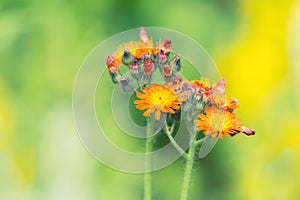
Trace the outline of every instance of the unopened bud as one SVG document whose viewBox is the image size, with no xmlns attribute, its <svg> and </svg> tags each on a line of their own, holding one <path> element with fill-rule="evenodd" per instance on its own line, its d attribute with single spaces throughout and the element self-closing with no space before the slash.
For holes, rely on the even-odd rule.
<svg viewBox="0 0 300 200">
<path fill-rule="evenodd" d="M 115 58 L 114 57 L 110 55 L 110 56 L 107 57 L 106 62 L 107 67 L 108 66 L 112 65 L 115 61 Z"/>
<path fill-rule="evenodd" d="M 114 73 L 117 72 L 118 68 L 117 64 L 116 63 L 115 58 L 112 56 L 108 56 L 106 60 L 106 64 L 108 68 L 108 70 L 110 73 Z"/>
<path fill-rule="evenodd" d="M 165 64 L 167 62 L 167 58 L 168 59 L 166 54 L 162 51 L 161 50 L 158 54 L 158 61 L 159 59 L 160 63 Z"/>
<path fill-rule="evenodd" d="M 172 80 L 173 82 L 172 87 L 175 92 L 177 91 L 181 91 L 182 89 L 182 84 L 183 80 L 181 76 L 177 75 L 178 76 L 173 76 Z"/>
<path fill-rule="evenodd" d="M 172 70 L 170 66 L 171 65 L 164 65 L 164 75 L 167 76 L 171 76 L 172 74 Z"/>
<path fill-rule="evenodd" d="M 116 84 L 116 82 L 117 84 L 120 78 L 121 77 L 119 73 L 115 72 L 109 72 L 110 77 L 111 75 L 112 82 Z"/>
<path fill-rule="evenodd" d="M 173 82 L 174 85 L 181 85 L 183 81 L 182 77 L 180 76 L 176 76 Z"/>
<path fill-rule="evenodd" d="M 163 44 L 163 46 L 166 52 L 170 52 L 171 48 L 171 45 L 172 43 L 170 39 L 166 39 Z"/>
<path fill-rule="evenodd" d="M 195 92 L 195 88 L 190 84 L 188 83 L 184 83 L 183 86 L 183 90 L 186 91 L 187 95 L 189 96 L 193 96 Z"/>
<path fill-rule="evenodd" d="M 152 70 L 153 66 L 152 62 L 150 60 L 146 60 L 144 63 L 144 74 L 149 76 L 150 75 L 152 74 Z"/>
<path fill-rule="evenodd" d="M 243 133 L 244 133 L 249 136 L 252 135 L 256 134 L 255 133 L 255 131 L 251 129 L 244 126 L 241 127 Z"/>
<path fill-rule="evenodd" d="M 163 72 L 164 70 L 164 81 L 167 83 L 172 83 L 174 79 L 174 78 L 171 67 L 169 66 L 171 65 L 164 65 Z"/>
<path fill-rule="evenodd" d="M 130 69 L 131 71 L 135 71 L 138 70 L 139 67 L 137 63 L 132 63 L 134 64 L 130 65 Z"/>
<path fill-rule="evenodd" d="M 181 70 L 181 60 L 180 56 L 175 56 L 174 61 L 175 65 L 174 69 L 175 67 L 175 71 L 177 71 L 177 72 Z"/>
<path fill-rule="evenodd" d="M 130 65 L 134 63 L 135 59 L 133 55 L 132 55 L 128 49 L 124 49 L 124 52 L 122 58 L 122 63 L 125 65 Z"/>
<path fill-rule="evenodd" d="M 137 63 L 133 63 L 135 64 L 130 65 L 130 73 L 133 78 L 137 80 L 140 80 L 142 75 L 141 72 L 139 65 Z"/>
<path fill-rule="evenodd" d="M 148 35 L 144 27 L 141 27 L 140 32 L 140 41 L 142 41 L 145 45 L 149 39 L 148 36 Z"/>
</svg>

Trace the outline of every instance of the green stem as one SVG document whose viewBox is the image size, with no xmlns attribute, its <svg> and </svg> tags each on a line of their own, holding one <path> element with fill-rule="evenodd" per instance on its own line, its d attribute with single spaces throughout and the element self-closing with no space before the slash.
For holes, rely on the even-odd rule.
<svg viewBox="0 0 300 200">
<path fill-rule="evenodd" d="M 151 200 L 151 178 L 152 180 L 151 173 L 151 167 L 152 163 L 151 154 L 147 154 L 152 151 L 152 136 L 151 131 L 152 133 L 150 122 L 150 118 L 148 118 L 147 121 L 147 132 L 146 147 L 145 152 L 147 155 L 146 156 L 146 161 L 145 166 L 146 164 L 146 170 L 150 172 L 144 172 L 144 200 Z"/>
<path fill-rule="evenodd" d="M 182 189 L 181 193 L 181 197 L 180 200 L 187 200 L 189 189 L 190 184 L 191 180 L 192 171 L 193 167 L 195 152 L 196 145 L 194 141 L 193 141 L 190 146 L 186 162 L 185 171 L 183 181 Z"/>
<path fill-rule="evenodd" d="M 197 140 L 194 142 L 196 146 L 200 145 L 200 143 L 201 145 L 204 140 L 204 138 Z"/>
<path fill-rule="evenodd" d="M 166 134 L 168 137 L 170 141 L 174 147 L 184 158 L 188 159 L 186 152 L 180 147 L 174 139 L 172 135 L 171 134 L 173 133 L 174 127 L 174 123 L 171 128 L 171 130 L 167 124 L 167 122 L 165 122 L 165 130 Z"/>
</svg>

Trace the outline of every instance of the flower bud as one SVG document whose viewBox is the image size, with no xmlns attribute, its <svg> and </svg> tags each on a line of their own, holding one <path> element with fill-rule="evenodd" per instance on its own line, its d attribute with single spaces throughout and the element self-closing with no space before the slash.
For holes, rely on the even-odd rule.
<svg viewBox="0 0 300 200">
<path fill-rule="evenodd" d="M 152 73 L 153 64 L 152 63 L 150 60 L 146 60 L 144 63 L 144 74 L 150 76 Z"/>
<path fill-rule="evenodd" d="M 195 100 L 198 101 L 198 102 L 203 100 L 203 93 L 201 89 L 203 88 L 200 88 L 196 87 L 195 90 L 195 95 L 194 93 L 195 97 Z"/>
<path fill-rule="evenodd" d="M 124 49 L 124 52 L 122 58 L 122 63 L 125 65 L 129 65 L 133 64 L 133 63 L 135 60 L 134 56 L 132 55 L 128 49 Z"/>
<path fill-rule="evenodd" d="M 130 93 L 134 91 L 134 89 L 130 81 L 131 80 L 125 77 L 123 77 L 121 78 L 120 79 L 121 89 L 122 87 L 123 91 Z"/>
<path fill-rule="evenodd" d="M 141 27 L 140 32 L 140 41 L 144 43 L 145 45 L 147 43 L 149 39 L 148 36 L 148 35 L 144 27 Z"/>
<path fill-rule="evenodd" d="M 185 93 L 189 96 L 193 96 L 195 92 L 195 88 L 190 84 L 189 83 L 185 83 L 184 82 L 183 87 L 182 89 L 187 92 Z"/>
<path fill-rule="evenodd" d="M 130 65 L 130 73 L 133 78 L 137 80 L 140 80 L 142 76 L 140 67 L 139 66 L 137 63 L 132 63 L 134 64 Z"/>
<path fill-rule="evenodd" d="M 168 58 L 166 54 L 161 50 L 158 54 L 158 59 L 160 63 L 165 64 L 166 63 Z"/>
<path fill-rule="evenodd" d="M 181 85 L 183 81 L 182 77 L 180 76 L 176 76 L 173 82 L 174 85 Z"/>
<path fill-rule="evenodd" d="M 108 70 L 110 73 L 114 73 L 117 72 L 118 68 L 117 64 L 116 63 L 115 58 L 112 56 L 108 56 L 106 60 L 106 64 L 108 68 Z"/>
<path fill-rule="evenodd" d="M 181 91 L 182 89 L 182 84 L 183 80 L 181 76 L 175 76 L 173 80 L 173 82 L 172 86 L 174 89 L 174 91 Z"/>
<path fill-rule="evenodd" d="M 117 77 L 117 73 L 115 73 L 109 72 L 110 77 L 111 75 L 112 82 L 116 84 L 118 82 Z"/>
<path fill-rule="evenodd" d="M 256 134 L 255 133 L 255 131 L 251 129 L 244 126 L 241 127 L 243 133 L 244 133 L 249 136 L 252 135 Z"/>
<path fill-rule="evenodd" d="M 174 78 L 171 67 L 169 66 L 171 65 L 164 65 L 163 71 L 164 73 L 164 81 L 168 83 L 169 83 L 173 82 Z"/>
<path fill-rule="evenodd" d="M 173 61 L 173 62 L 175 66 L 174 65 L 174 70 L 178 72 L 179 71 L 181 70 L 181 60 L 180 56 L 175 56 L 174 60 Z"/>
<path fill-rule="evenodd" d="M 164 75 L 168 77 L 172 75 L 172 70 L 170 66 L 171 65 L 164 65 Z"/>
<path fill-rule="evenodd" d="M 170 52 L 171 48 L 171 45 L 172 43 L 170 39 L 166 39 L 163 44 L 164 49 L 166 52 Z"/>
<path fill-rule="evenodd" d="M 139 71 L 139 65 L 136 63 L 132 63 L 134 64 L 130 65 L 130 71 Z"/>
<path fill-rule="evenodd" d="M 114 72 L 109 72 L 110 77 L 111 75 L 112 82 L 116 84 L 117 83 L 121 80 L 119 79 L 123 77 L 122 76 L 119 70 L 118 70 Z"/>
</svg>

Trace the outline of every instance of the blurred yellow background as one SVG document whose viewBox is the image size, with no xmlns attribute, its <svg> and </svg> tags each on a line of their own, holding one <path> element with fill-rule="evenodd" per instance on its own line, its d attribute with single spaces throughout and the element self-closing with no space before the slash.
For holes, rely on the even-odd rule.
<svg viewBox="0 0 300 200">
<path fill-rule="evenodd" d="M 300 92 L 300 1 L 292 0 L 250 0 L 150 1 L 117 1 L 103 0 L 98 2 L 89 0 L 82 2 L 71 1 L 3 0 L 0 4 L 0 200 L 50 199 L 114 199 L 142 199 L 143 175 L 118 172 L 99 163 L 88 154 L 79 141 L 73 123 L 71 101 L 73 83 L 80 65 L 91 50 L 99 43 L 112 35 L 125 30 L 142 26 L 152 26 L 170 28 L 186 34 L 193 38 L 205 48 L 213 58 L 227 82 L 227 91 L 230 95 L 238 98 L 241 106 L 237 111 L 244 123 L 258 132 L 254 137 L 247 137 L 242 135 L 219 142 L 209 156 L 198 162 L 195 168 L 190 193 L 190 199 L 231 199 L 270 200 L 300 199 Z M 184 164 L 184 160 L 179 160 L 172 165 L 153 174 L 154 199 L 178 199 L 181 186 Z"/>
</svg>

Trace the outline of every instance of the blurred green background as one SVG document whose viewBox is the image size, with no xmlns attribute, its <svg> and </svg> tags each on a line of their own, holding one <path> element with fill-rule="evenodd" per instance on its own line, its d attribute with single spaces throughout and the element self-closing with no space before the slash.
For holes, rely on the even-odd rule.
<svg viewBox="0 0 300 200">
<path fill-rule="evenodd" d="M 63 199 L 81 200 L 92 199 L 141 199 L 143 192 L 143 175 L 122 173 L 111 169 L 101 164 L 91 157 L 80 143 L 73 125 L 71 99 L 73 83 L 80 65 L 91 50 L 99 43 L 112 35 L 125 30 L 142 26 L 153 26 L 169 28 L 185 33 L 204 46 L 215 61 L 227 83 L 227 91 L 230 95 L 238 98 L 241 106 L 237 111 L 244 123 L 258 132 L 254 137 L 239 136 L 219 142 L 210 155 L 196 164 L 193 174 L 189 199 L 231 199 L 271 200 L 300 199 L 300 93 L 300 2 L 295 0 L 252 0 L 148 1 L 131 0 L 125 1 L 102 0 L 98 2 L 89 0 L 80 2 L 74 1 L 1 0 L 0 5 L 0 200 Z M 168 167 L 153 173 L 153 199 L 178 199 L 181 186 L 184 164 L 184 160 L 180 159 Z"/>
</svg>

